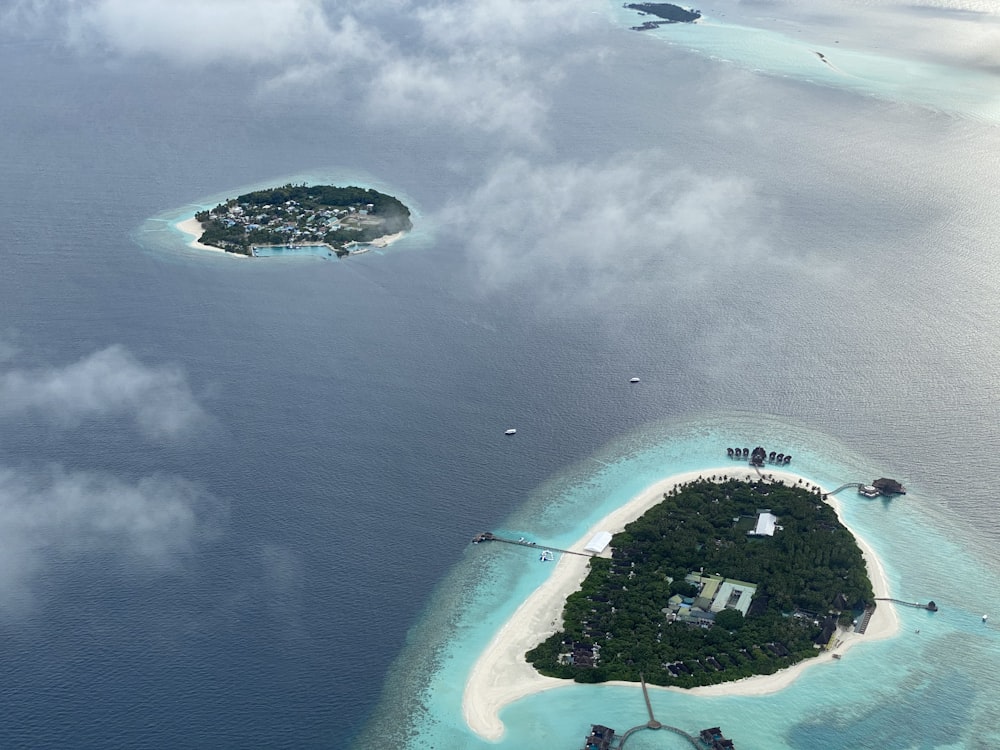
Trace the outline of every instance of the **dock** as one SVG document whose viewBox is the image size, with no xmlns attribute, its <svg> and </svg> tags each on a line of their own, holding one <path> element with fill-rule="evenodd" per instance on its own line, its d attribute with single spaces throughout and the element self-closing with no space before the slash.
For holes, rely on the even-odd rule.
<svg viewBox="0 0 1000 750">
<path fill-rule="evenodd" d="M 930 601 L 926 604 L 918 602 L 912 602 L 900 600 L 892 598 L 876 597 L 876 601 L 886 601 L 903 606 L 907 606 L 913 608 L 924 609 L 928 611 L 934 612 L 938 611 L 938 607 L 934 601 Z"/>
<path fill-rule="evenodd" d="M 484 542 L 499 542 L 518 546 L 527 547 L 534 550 L 542 549 L 560 553 L 577 555 L 587 557 L 595 557 L 593 553 L 568 550 L 546 545 L 541 545 L 536 542 L 527 540 L 522 538 L 515 540 L 499 536 L 490 532 L 483 532 L 473 537 L 472 543 L 477 544 Z"/>
</svg>

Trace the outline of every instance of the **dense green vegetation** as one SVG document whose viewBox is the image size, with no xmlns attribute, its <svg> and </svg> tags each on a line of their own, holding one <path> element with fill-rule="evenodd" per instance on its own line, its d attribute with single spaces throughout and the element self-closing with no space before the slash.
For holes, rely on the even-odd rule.
<svg viewBox="0 0 1000 750">
<path fill-rule="evenodd" d="M 761 481 L 750 483 L 721 478 L 691 483 L 664 496 L 664 500 L 612 539 L 613 558 L 592 558 L 591 569 L 580 590 L 569 597 L 564 608 L 564 629 L 527 653 L 528 661 L 544 674 L 587 682 L 614 680 L 638 681 L 641 672 L 650 683 L 687 687 L 728 681 L 756 674 L 768 674 L 817 654 L 816 642 L 826 642 L 838 618 L 846 624 L 874 598 L 858 544 L 816 490 Z M 747 617 L 732 609 L 718 612 L 710 627 L 669 620 L 664 611 L 671 595 L 692 596 L 695 592 L 684 576 L 698 570 L 758 585 Z M 781 528 L 771 537 L 748 536 L 758 510 L 766 508 L 776 515 Z M 573 659 L 572 653 L 596 653 L 597 659 Z"/>
<path fill-rule="evenodd" d="M 693 10 L 687 10 L 679 6 L 667 3 L 633 3 L 625 6 L 641 13 L 650 14 L 669 22 L 692 22 L 701 17 L 701 12 Z"/>
<path fill-rule="evenodd" d="M 341 254 L 346 254 L 345 245 L 350 242 L 362 243 L 412 228 L 409 209 L 395 197 L 360 187 L 315 186 L 287 184 L 283 186 L 251 192 L 229 200 L 208 211 L 198 212 L 195 217 L 202 225 L 204 232 L 199 241 L 235 253 L 251 254 L 252 245 L 270 245 L 291 243 L 308 244 L 328 243 Z"/>
</svg>

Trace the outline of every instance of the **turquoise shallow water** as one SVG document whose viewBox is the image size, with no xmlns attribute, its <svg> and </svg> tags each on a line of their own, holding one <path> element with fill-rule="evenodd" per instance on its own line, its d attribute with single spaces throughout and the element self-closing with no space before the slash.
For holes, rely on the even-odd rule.
<svg viewBox="0 0 1000 750">
<path fill-rule="evenodd" d="M 789 31 L 752 25 L 765 19 L 753 16 L 730 18 L 708 11 L 697 23 L 664 24 L 655 30 L 636 32 L 757 73 L 794 79 L 875 98 L 993 122 L 1000 122 L 1000 81 L 991 69 L 978 70 L 946 65 L 933 60 L 918 59 L 911 54 L 892 51 L 891 33 L 882 49 L 855 47 L 832 38 L 836 33 L 822 27 L 811 28 L 793 16 L 766 19 L 769 25 L 785 24 Z M 612 14 L 616 22 L 627 28 L 649 19 L 617 4 Z M 737 3 L 732 9 L 749 12 Z M 863 26 L 871 22 L 864 20 L 855 22 Z"/>
<path fill-rule="evenodd" d="M 883 561 L 893 596 L 912 601 L 934 599 L 942 609 L 936 613 L 899 607 L 900 633 L 892 639 L 858 644 L 840 660 L 810 667 L 790 688 L 764 697 L 708 697 L 657 690 L 651 697 L 659 720 L 692 731 L 719 724 L 740 748 L 795 749 L 841 747 L 967 748 L 1000 746 L 994 702 L 1000 658 L 1000 637 L 994 624 L 981 622 L 981 614 L 994 610 L 997 576 L 972 559 L 944 520 L 927 511 L 937 500 L 910 486 L 908 495 L 890 502 L 867 500 L 848 490 L 840 494 L 845 521 L 869 542 Z M 598 519 L 658 479 L 676 472 L 726 465 L 725 445 L 760 444 L 794 454 L 791 470 L 830 489 L 842 483 L 895 475 L 891 467 L 874 466 L 823 436 L 790 424 L 730 414 L 679 423 L 652 425 L 622 439 L 542 485 L 502 531 L 557 546 L 576 540 Z M 509 615 L 551 570 L 528 551 L 497 545 L 471 546 L 465 559 L 439 589 L 424 621 L 415 629 L 375 724 L 383 728 L 397 719 L 391 706 L 406 706 L 417 719 L 407 738 L 409 747 L 457 748 L 492 745 L 473 735 L 460 719 L 463 685 L 474 660 Z M 646 721 L 638 688 L 569 685 L 520 700 L 500 714 L 508 730 L 496 747 L 577 747 L 592 722 L 622 730 Z M 630 747 L 683 747 L 682 740 L 647 732 L 628 742 Z"/>
</svg>

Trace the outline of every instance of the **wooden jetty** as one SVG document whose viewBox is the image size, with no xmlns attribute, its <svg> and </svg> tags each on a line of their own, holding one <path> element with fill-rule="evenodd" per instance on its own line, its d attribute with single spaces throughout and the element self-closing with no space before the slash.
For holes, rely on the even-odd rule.
<svg viewBox="0 0 1000 750">
<path fill-rule="evenodd" d="M 876 601 L 886 601 L 901 605 L 920 609 L 924 609 L 933 612 L 938 611 L 938 607 L 933 600 L 925 604 L 917 602 L 910 602 L 892 598 L 876 597 Z"/>
<path fill-rule="evenodd" d="M 515 540 L 499 536 L 491 532 L 483 532 L 473 537 L 472 543 L 476 544 L 489 541 L 493 542 L 497 542 L 530 548 L 534 550 L 543 549 L 566 554 L 571 554 L 588 557 L 596 556 L 591 553 L 562 549 L 546 545 L 544 546 L 533 541 L 529 541 L 523 538 Z"/>
</svg>

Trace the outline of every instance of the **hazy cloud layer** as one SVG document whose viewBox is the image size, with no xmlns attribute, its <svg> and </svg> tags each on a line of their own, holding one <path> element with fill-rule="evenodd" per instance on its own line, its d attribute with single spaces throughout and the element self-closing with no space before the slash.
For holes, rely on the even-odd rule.
<svg viewBox="0 0 1000 750">
<path fill-rule="evenodd" d="M 310 102 L 359 103 L 358 111 L 376 123 L 399 117 L 484 130 L 511 139 L 537 140 L 546 109 L 546 87 L 559 76 L 559 67 L 574 64 L 570 59 L 554 62 L 548 54 L 541 65 L 532 58 L 532 49 L 546 49 L 546 41 L 572 33 L 596 22 L 591 10 L 603 6 L 566 0 L 459 0 L 424 3 L 398 0 L 371 6 L 313 0 L 78 0 L 67 4 L 44 0 L 20 0 L 0 18 L 7 25 L 37 35 L 59 35 L 83 55 L 101 54 L 115 58 L 149 57 L 182 67 L 211 68 L 213 80 L 225 86 L 224 70 L 250 69 L 257 75 L 259 98 L 270 102 L 299 101 L 307 94 Z"/>
<path fill-rule="evenodd" d="M 730 268 L 751 262 L 761 252 L 758 231 L 760 209 L 751 182 L 734 177 L 713 177 L 670 166 L 663 158 L 650 154 L 596 164 L 565 164 L 538 166 L 516 158 L 499 167 L 479 190 L 449 206 L 442 221 L 454 227 L 460 243 L 465 243 L 475 279 L 487 292 L 498 292 L 515 284 L 540 288 L 552 302 L 594 302 L 611 295 L 632 295 L 690 285 L 723 265 Z"/>
<path fill-rule="evenodd" d="M 67 366 L 36 369 L 12 369 L 0 373 L 0 416 L 26 414 L 38 415 L 57 424 L 72 427 L 87 420 L 114 417 L 130 417 L 147 437 L 159 439 L 173 438 L 201 422 L 206 416 L 191 393 L 184 373 L 175 366 L 147 366 L 138 361 L 121 346 L 111 346 Z"/>
<path fill-rule="evenodd" d="M 129 483 L 103 474 L 77 472 L 69 473 L 52 466 L 38 473 L 0 467 L 0 609 L 17 614 L 31 606 L 41 577 L 54 562 L 81 559 L 92 553 L 115 553 L 128 570 L 162 569 L 176 563 L 177 556 L 192 548 L 200 537 L 218 530 L 220 504 L 195 484 L 173 477 L 152 477 Z"/>
</svg>

